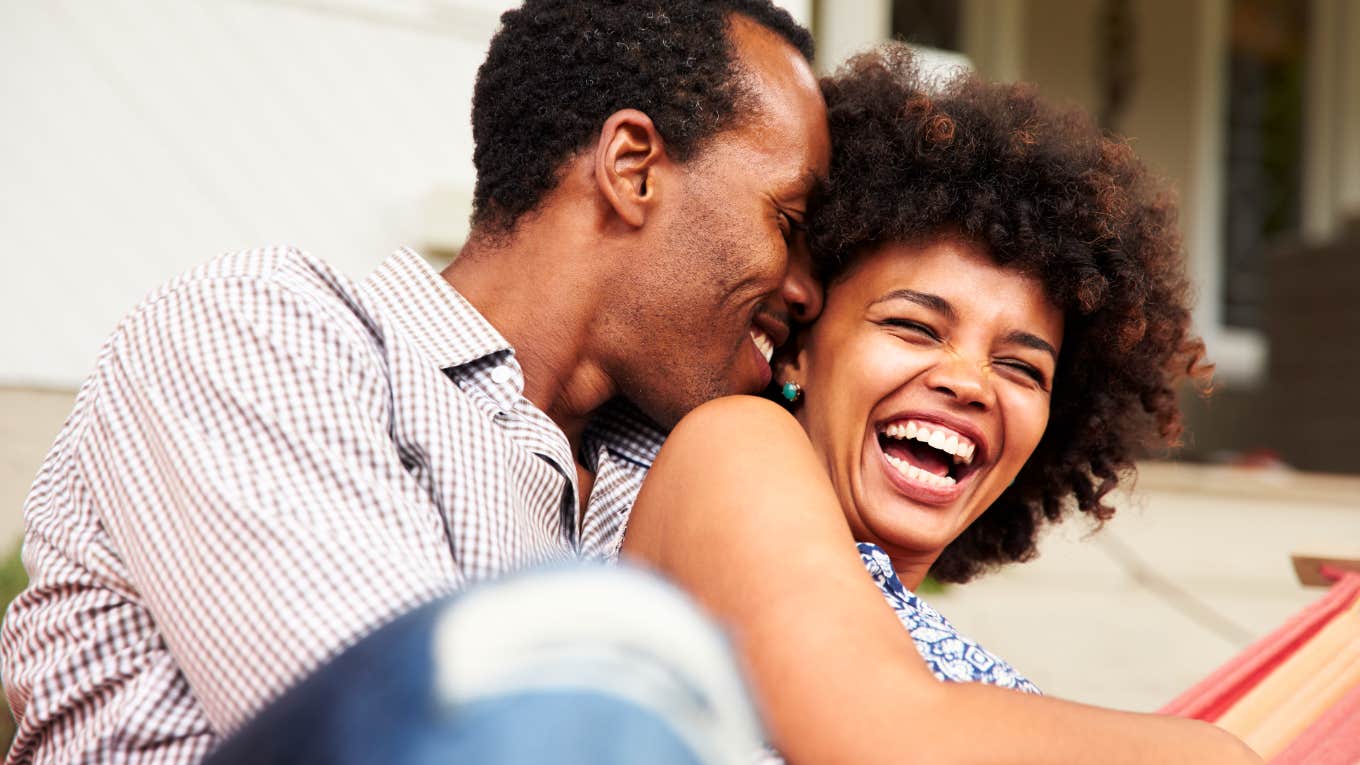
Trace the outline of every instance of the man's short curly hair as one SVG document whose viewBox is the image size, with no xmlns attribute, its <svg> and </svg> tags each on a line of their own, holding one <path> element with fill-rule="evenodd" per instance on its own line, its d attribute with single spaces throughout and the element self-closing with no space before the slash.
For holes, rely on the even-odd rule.
<svg viewBox="0 0 1360 765">
<path fill-rule="evenodd" d="M 989 83 L 969 74 L 938 84 L 922 76 L 905 47 L 891 45 L 853 59 L 821 85 L 828 104 L 833 147 L 828 191 L 810 219 L 811 245 L 820 275 L 830 285 L 854 265 L 856 255 L 888 243 L 917 242 L 960 234 L 983 245 L 997 263 L 1037 277 L 1065 318 L 1064 340 L 1058 361 L 1049 424 L 1034 454 L 1002 496 L 942 552 L 931 572 L 944 581 L 965 581 L 989 567 L 1034 557 L 1039 528 L 1071 508 L 1103 521 L 1115 512 L 1104 499 L 1145 447 L 1175 443 L 1182 428 L 1174 387 L 1181 376 L 1207 379 L 1203 344 L 1190 333 L 1189 298 L 1174 202 L 1123 141 L 1108 137 L 1082 112 L 1060 110 L 1041 99 L 1031 85 Z"/>
<path fill-rule="evenodd" d="M 810 33 L 768 0 L 526 0 L 522 7 L 504 13 L 485 60 L 479 70 L 473 96 L 472 120 L 476 179 L 473 202 L 473 224 L 486 230 L 508 232 L 557 185 L 561 168 L 571 156 L 594 141 L 608 116 L 624 108 L 638 109 L 651 118 L 672 157 L 683 162 L 702 148 L 706 139 L 737 122 L 746 108 L 743 77 L 727 27 L 732 15 L 737 13 L 775 32 L 811 61 L 814 47 Z"/>
</svg>

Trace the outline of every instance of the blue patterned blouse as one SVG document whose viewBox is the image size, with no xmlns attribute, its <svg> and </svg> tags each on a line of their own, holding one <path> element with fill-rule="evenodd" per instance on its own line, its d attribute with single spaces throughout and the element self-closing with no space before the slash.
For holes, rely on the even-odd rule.
<svg viewBox="0 0 1360 765">
<path fill-rule="evenodd" d="M 959 634 L 947 620 L 917 595 L 905 588 L 894 570 L 886 553 L 873 543 L 857 543 L 863 562 L 899 619 L 910 634 L 918 650 L 935 676 L 942 681 L 979 682 L 1036 694 L 1042 693 L 1034 684 L 1019 674 L 1008 663 L 992 654 L 972 640 Z"/>
<path fill-rule="evenodd" d="M 972 640 L 963 636 L 940 614 L 918 596 L 903 586 L 885 552 L 874 544 L 860 542 L 857 546 L 863 562 L 887 601 L 909 633 L 927 665 L 940 681 L 979 682 L 1033 694 L 1042 694 L 1034 684 L 1019 674 L 1008 663 L 992 654 Z M 765 749 L 752 759 L 752 765 L 783 765 L 784 761 L 774 749 Z"/>
</svg>

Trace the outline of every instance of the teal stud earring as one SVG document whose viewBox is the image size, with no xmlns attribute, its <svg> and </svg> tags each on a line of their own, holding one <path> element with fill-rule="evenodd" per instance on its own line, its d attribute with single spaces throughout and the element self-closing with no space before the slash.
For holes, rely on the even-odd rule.
<svg viewBox="0 0 1360 765">
<path fill-rule="evenodd" d="M 802 393 L 802 388 L 795 382 L 789 381 L 784 383 L 781 392 L 783 397 L 791 404 L 797 401 Z"/>
</svg>

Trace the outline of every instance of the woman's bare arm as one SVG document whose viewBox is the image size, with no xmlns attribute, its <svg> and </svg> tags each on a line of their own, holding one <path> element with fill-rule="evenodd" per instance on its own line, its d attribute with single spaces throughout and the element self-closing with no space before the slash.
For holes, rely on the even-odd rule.
<svg viewBox="0 0 1360 765">
<path fill-rule="evenodd" d="M 683 420 L 664 446 L 632 513 L 623 554 L 657 569 L 690 592 L 728 628 L 752 681 L 774 744 L 791 762 L 1069 763 L 1150 763 L 1155 762 L 1260 763 L 1259 759 L 1231 736 L 1207 724 L 1173 718 L 1113 711 L 976 684 L 941 683 L 934 678 L 863 566 L 824 469 L 795 420 L 770 401 L 735 396 L 704 405 Z"/>
</svg>

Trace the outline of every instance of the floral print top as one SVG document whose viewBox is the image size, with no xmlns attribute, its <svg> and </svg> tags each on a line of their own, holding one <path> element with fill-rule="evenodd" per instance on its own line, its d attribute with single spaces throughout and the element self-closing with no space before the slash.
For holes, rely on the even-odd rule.
<svg viewBox="0 0 1360 765">
<path fill-rule="evenodd" d="M 911 636 L 918 650 L 935 676 L 942 681 L 978 682 L 1035 694 L 1041 693 L 1037 686 L 1017 672 L 1010 664 L 989 652 L 974 641 L 961 635 L 943 616 L 913 592 L 905 588 L 894 570 L 886 553 L 875 544 L 860 542 L 857 546 L 863 562 L 887 601 Z"/>
</svg>

